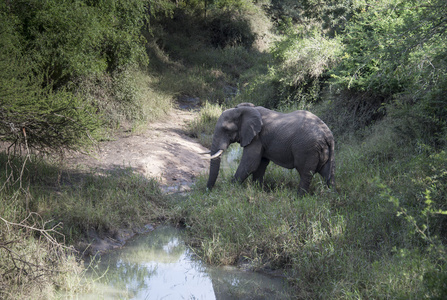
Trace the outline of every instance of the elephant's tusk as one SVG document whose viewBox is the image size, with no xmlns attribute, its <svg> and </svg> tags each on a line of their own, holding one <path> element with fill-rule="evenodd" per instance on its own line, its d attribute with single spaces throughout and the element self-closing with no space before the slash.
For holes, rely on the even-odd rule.
<svg viewBox="0 0 447 300">
<path fill-rule="evenodd" d="M 216 158 L 220 156 L 223 152 L 223 150 L 220 150 L 213 155 L 209 157 L 204 157 L 203 159 L 211 160 Z"/>
<path fill-rule="evenodd" d="M 209 151 L 203 152 L 202 152 L 197 153 L 203 155 L 206 154 L 210 154 L 211 153 L 210 149 Z"/>
<path fill-rule="evenodd" d="M 210 157 L 210 159 L 213 159 L 219 157 L 223 152 L 222 148 L 221 150 L 220 150 Z"/>
</svg>

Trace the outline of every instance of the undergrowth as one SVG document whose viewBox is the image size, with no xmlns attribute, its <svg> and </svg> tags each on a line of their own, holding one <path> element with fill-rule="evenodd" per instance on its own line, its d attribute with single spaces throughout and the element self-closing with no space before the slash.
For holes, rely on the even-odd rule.
<svg viewBox="0 0 447 300">
<path fill-rule="evenodd" d="M 18 158 L 13 159 L 2 152 L 0 156 L 0 164 L 6 168 L 1 172 L 0 207 L 1 214 L 0 223 L 0 264 L 2 272 L 0 297 L 7 299 L 27 298 L 40 299 L 54 298 L 58 293 L 74 294 L 89 288 L 89 281 L 85 276 L 85 268 L 80 261 L 82 248 L 75 249 L 72 245 L 81 245 L 80 241 L 88 241 L 88 232 L 93 231 L 100 236 L 112 235 L 119 229 L 141 227 L 146 224 L 166 217 L 167 213 L 165 201 L 157 182 L 135 174 L 129 169 L 85 171 L 64 169 L 57 163 L 50 163 L 37 157 L 26 156 L 28 162 Z"/>
<path fill-rule="evenodd" d="M 103 122 L 105 123 L 105 129 L 103 133 L 107 135 L 107 128 L 112 130 L 122 127 L 125 129 L 137 130 L 144 127 L 147 123 L 158 119 L 166 114 L 172 107 L 173 94 L 169 92 L 163 92 L 159 90 L 160 81 L 160 77 L 152 76 L 136 67 L 130 67 L 119 71 L 110 75 L 106 74 L 87 77 L 83 77 L 73 84 L 73 90 L 84 98 L 95 105 L 101 113 Z"/>
<path fill-rule="evenodd" d="M 213 104 L 206 102 L 200 111 L 197 118 L 188 124 L 189 135 L 195 138 L 197 138 L 200 143 L 206 147 L 211 147 L 213 132 L 214 134 L 214 127 L 219 117 L 223 110 L 219 105 Z"/>
</svg>

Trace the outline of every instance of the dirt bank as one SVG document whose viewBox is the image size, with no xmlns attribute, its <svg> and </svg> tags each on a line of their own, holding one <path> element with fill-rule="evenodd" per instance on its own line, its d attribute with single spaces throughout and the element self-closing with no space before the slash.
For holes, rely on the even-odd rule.
<svg viewBox="0 0 447 300">
<path fill-rule="evenodd" d="M 145 176 L 156 178 L 160 183 L 164 192 L 169 193 L 189 190 L 197 175 L 207 170 L 209 163 L 199 153 L 207 150 L 194 139 L 188 136 L 185 129 L 188 122 L 192 121 L 198 112 L 192 105 L 180 105 L 159 121 L 149 124 L 148 129 L 141 133 L 135 134 L 123 132 L 110 141 L 99 142 L 98 151 L 92 155 L 78 154 L 71 154 L 65 161 L 68 165 L 86 167 L 101 170 L 109 170 L 120 167 L 128 167 Z"/>
</svg>

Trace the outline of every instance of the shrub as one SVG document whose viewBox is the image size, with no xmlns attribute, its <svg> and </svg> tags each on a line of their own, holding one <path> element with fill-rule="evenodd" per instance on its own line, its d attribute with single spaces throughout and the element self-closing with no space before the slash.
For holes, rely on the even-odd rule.
<svg viewBox="0 0 447 300">
<path fill-rule="evenodd" d="M 281 104 L 286 105 L 297 103 L 303 104 L 316 102 L 320 99 L 321 87 L 324 81 L 324 77 L 325 72 L 335 65 L 343 48 L 339 40 L 334 38 L 328 38 L 317 31 L 306 36 L 295 33 L 291 34 L 283 40 L 276 43 L 273 53 L 278 62 L 278 66 L 276 72 L 276 79 L 278 82 L 278 92 Z"/>
<path fill-rule="evenodd" d="M 112 72 L 127 65 L 145 61 L 146 57 L 141 38 L 141 29 L 146 17 L 147 1 L 124 1 L 116 3 L 112 1 L 104 1 L 96 3 L 89 1 L 63 1 L 48 0 L 44 1 L 29 1 L 11 2 L 1 7 L 3 12 L 7 12 L 18 20 L 20 25 L 17 31 L 24 45 L 25 55 L 34 65 L 34 72 L 47 75 L 46 81 L 60 86 L 68 82 L 75 77 L 93 73 Z"/>
<path fill-rule="evenodd" d="M 223 48 L 227 47 L 242 46 L 248 49 L 251 48 L 256 38 L 252 32 L 249 24 L 246 19 L 242 18 L 243 17 L 231 11 L 229 12 L 225 12 L 214 16 L 209 22 L 209 27 L 211 35 L 211 42 L 214 47 L 218 47 Z"/>
<path fill-rule="evenodd" d="M 71 89 L 87 101 L 97 107 L 102 116 L 98 116 L 107 126 L 107 128 L 117 128 L 121 126 L 128 128 L 134 129 L 158 118 L 164 115 L 172 106 L 172 95 L 167 92 L 163 92 L 159 87 L 160 84 L 158 79 L 147 74 L 136 67 L 130 67 L 115 72 L 111 75 L 106 73 L 101 75 L 91 76 L 86 76 L 79 79 L 75 83 L 71 85 Z"/>
<path fill-rule="evenodd" d="M 21 143 L 27 147 L 36 148 L 42 151 L 57 150 L 64 148 L 77 148 L 93 139 L 95 135 L 104 125 L 101 118 L 103 106 L 77 93 L 71 83 L 82 78 L 108 79 L 112 81 L 109 86 L 115 101 L 111 106 L 118 107 L 119 118 L 106 118 L 114 123 L 116 119 L 144 120 L 145 116 L 140 113 L 142 102 L 138 94 L 141 90 L 130 80 L 127 71 L 130 66 L 147 63 L 141 30 L 147 18 L 148 1 L 104 1 L 96 3 L 89 1 L 48 1 L 34 1 L 4 2 L 0 4 L 0 22 L 6 26 L 0 33 L 1 39 L 0 65 L 4 71 L 0 74 L 1 88 L 0 131 L 1 139 L 13 143 Z"/>
<path fill-rule="evenodd" d="M 0 66 L 3 70 L 0 76 L 0 132 L 1 140 L 18 145 L 45 151 L 49 149 L 54 150 L 60 150 L 64 148 L 75 148 L 88 141 L 101 125 L 97 118 L 95 109 L 87 102 L 64 89 L 55 91 L 49 86 L 42 88 L 45 84 L 43 76 L 34 75 L 33 69 L 27 58 L 21 54 L 21 45 L 16 35 L 14 18 L 0 13 L 1 23 L 5 25 L 5 30 L 0 31 L 0 38 L 2 45 L 0 49 Z"/>
<path fill-rule="evenodd" d="M 199 113 L 199 116 L 188 125 L 188 129 L 189 133 L 192 137 L 198 138 L 199 142 L 206 147 L 210 148 L 212 143 L 212 139 L 217 121 L 223 111 L 223 110 L 219 105 L 213 104 L 206 102 Z"/>
</svg>

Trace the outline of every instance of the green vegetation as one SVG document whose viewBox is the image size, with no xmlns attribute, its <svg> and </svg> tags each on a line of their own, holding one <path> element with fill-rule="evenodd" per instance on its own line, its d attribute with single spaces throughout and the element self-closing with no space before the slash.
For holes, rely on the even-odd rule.
<svg viewBox="0 0 447 300">
<path fill-rule="evenodd" d="M 338 194 L 328 191 L 316 175 L 309 195 L 298 199 L 295 193 L 298 180 L 296 172 L 270 165 L 263 188 L 245 182 L 242 189 L 230 183 L 233 170 L 224 171 L 212 193 L 204 191 L 205 175 L 198 179 L 195 190 L 189 196 L 169 200 L 162 196 L 155 181 L 139 177 L 125 170 L 118 174 L 75 173 L 24 152 L 22 158 L 12 157 L 12 151 L 1 156 L 0 207 L 0 297 L 9 298 L 17 294 L 48 298 L 55 297 L 56 291 L 76 292 L 82 285 L 83 272 L 67 245 L 76 244 L 92 228 L 100 232 L 112 232 L 118 228 L 138 226 L 162 217 L 185 225 L 198 255 L 211 264 L 246 264 L 254 270 L 273 269 L 283 270 L 299 299 L 411 298 L 443 299 L 447 294 L 446 214 L 447 160 L 447 6 L 444 0 L 316 1 L 265 0 L 155 1 L 49 1 L 4 1 L 0 3 L 0 67 L 0 139 L 12 145 L 49 152 L 84 147 L 94 140 L 106 138 L 120 127 L 141 128 L 170 109 L 172 99 L 185 96 L 199 98 L 203 106 L 198 118 L 187 129 L 207 147 L 210 143 L 215 121 L 223 110 L 240 102 L 249 102 L 279 110 L 308 109 L 320 116 L 331 128 L 336 139 L 336 181 Z"/>
<path fill-rule="evenodd" d="M 148 62 L 142 30 L 148 30 L 149 16 L 146 11 L 150 1 L 62 1 L 47 1 L 1 1 L 0 6 L 1 39 L 0 62 L 2 69 L 0 93 L 0 114 L 1 118 L 0 129 L 2 140 L 24 144 L 28 147 L 46 151 L 74 148 L 84 145 L 91 139 L 100 139 L 107 130 L 127 122 L 133 127 L 141 121 L 146 121 L 159 116 L 159 112 L 170 108 L 170 98 L 150 105 L 159 108 L 154 112 L 144 108 L 148 104 L 142 104 L 142 99 L 148 96 L 145 92 L 150 84 L 151 78 L 142 78 L 140 69 L 146 67 Z"/>
<path fill-rule="evenodd" d="M 6 166 L 6 172 L 2 172 L 1 181 L 4 185 L 0 193 L 1 199 L 0 206 L 1 252 L 0 264 L 2 267 L 1 298 L 14 298 L 17 292 L 25 298 L 52 298 L 58 293 L 64 292 L 69 294 L 79 292 L 88 287 L 88 281 L 84 278 L 85 270 L 75 258 L 79 255 L 71 245 L 82 251 L 87 243 L 87 233 L 93 230 L 98 236 L 113 235 L 120 229 L 129 229 L 138 228 L 150 222 L 156 222 L 167 215 L 165 199 L 156 181 L 134 174 L 131 170 L 121 169 L 112 172 L 98 173 L 80 170 L 64 170 L 58 162 L 50 163 L 35 157 L 26 157 L 32 161 L 13 160 L 3 153 L 0 157 L 1 166 Z"/>
<path fill-rule="evenodd" d="M 136 130 L 163 115 L 172 107 L 172 94 L 159 90 L 159 78 L 146 72 L 148 57 L 144 35 L 150 30 L 149 22 L 152 15 L 169 8 L 164 1 L 0 1 L 0 64 L 2 71 L 0 78 L 0 139 L 8 150 L 0 155 L 1 176 L 0 182 L 0 299 L 30 298 L 39 299 L 54 299 L 60 293 L 73 293 L 88 287 L 83 268 L 78 259 L 79 255 L 71 245 L 77 245 L 87 237 L 88 231 L 94 230 L 98 235 L 112 234 L 119 229 L 139 227 L 165 216 L 164 199 L 155 181 L 137 176 L 127 169 L 115 174 L 97 174 L 90 171 L 70 171 L 61 166 L 61 160 L 51 161 L 33 153 L 63 154 L 68 149 L 80 149 L 92 146 L 96 140 L 107 139 L 114 131 L 122 127 Z"/>
<path fill-rule="evenodd" d="M 447 166 L 445 151 L 435 155 L 423 152 L 409 156 L 406 149 L 390 158 L 390 136 L 382 136 L 382 131 L 369 134 L 369 139 L 362 144 L 357 141 L 346 142 L 339 146 L 337 158 L 337 187 L 341 194 L 333 194 L 325 187 L 322 180 L 313 182 L 311 195 L 299 199 L 296 195 L 297 177 L 295 173 L 275 166 L 270 167 L 266 175 L 267 187 L 263 190 L 249 182 L 241 189 L 231 183 L 235 168 L 224 173 L 215 189 L 204 197 L 203 187 L 207 181 L 203 176 L 197 183 L 198 190 L 185 201 L 178 203 L 178 213 L 193 236 L 192 244 L 200 249 L 199 255 L 209 262 L 216 264 L 233 264 L 243 262 L 255 270 L 285 268 L 287 277 L 296 288 L 297 298 L 410 298 L 439 297 L 445 293 L 445 248 L 443 244 L 445 220 L 445 173 Z"/>
<path fill-rule="evenodd" d="M 192 137 L 197 138 L 200 143 L 208 148 L 211 147 L 213 133 L 217 120 L 223 111 L 221 106 L 207 102 L 202 107 L 198 117 L 189 124 L 189 133 Z"/>
</svg>

